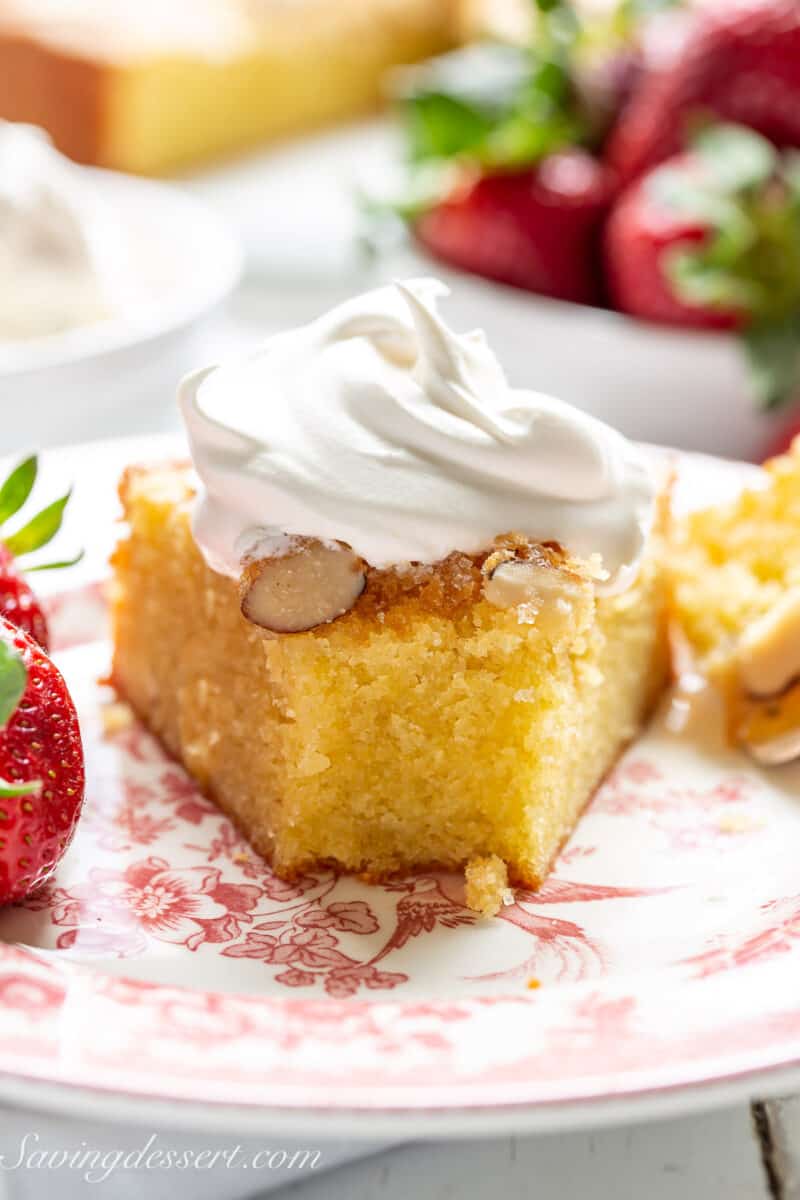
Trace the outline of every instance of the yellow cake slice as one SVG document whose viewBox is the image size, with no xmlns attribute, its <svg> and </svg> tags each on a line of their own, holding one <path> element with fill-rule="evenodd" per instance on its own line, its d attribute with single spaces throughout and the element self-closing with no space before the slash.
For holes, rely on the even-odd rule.
<svg viewBox="0 0 800 1200">
<path fill-rule="evenodd" d="M 450 37 L 450 0 L 77 0 L 5 0 L 0 6 L 0 117 L 46 127 L 59 149 L 76 160 L 139 173 L 158 173 L 270 139 L 368 111 L 380 100 L 382 78 L 389 67 L 418 60 L 445 47 Z"/>
<path fill-rule="evenodd" d="M 666 679 L 665 612 L 660 539 L 655 535 L 636 582 L 622 595 L 596 598 L 590 570 L 553 548 L 518 545 L 516 551 L 540 560 L 549 585 L 538 618 L 521 623 L 517 609 L 495 608 L 482 594 L 488 555 L 457 555 L 428 569 L 373 573 L 354 608 L 336 621 L 304 633 L 272 636 L 243 617 L 237 583 L 207 567 L 191 533 L 193 478 L 187 467 L 129 469 L 120 488 L 129 533 L 114 555 L 114 684 L 165 746 L 233 819 L 279 874 L 289 876 L 322 862 L 374 877 L 434 864 L 461 869 L 472 859 L 495 855 L 516 883 L 538 887 L 597 785 L 640 726 Z M 494 909 L 507 883 L 501 871 L 487 903 L 485 874 L 474 871 L 472 893 L 477 908 Z"/>
<path fill-rule="evenodd" d="M 550 397 L 510 385 L 480 331 L 457 334 L 439 316 L 440 283 L 414 279 L 355 297 L 301 328 L 274 335 L 252 353 L 186 377 L 178 393 L 196 475 L 190 467 L 130 468 L 120 490 L 129 533 L 114 555 L 113 682 L 140 716 L 283 876 L 322 864 L 372 877 L 433 866 L 467 870 L 467 903 L 486 914 L 498 909 L 510 883 L 538 887 L 600 780 L 644 720 L 665 679 L 667 651 L 663 547 L 666 507 L 657 505 L 654 475 L 639 451 L 602 423 Z"/>
<path fill-rule="evenodd" d="M 696 668 L 724 694 L 730 740 L 743 744 L 758 760 L 770 765 L 800 755 L 800 440 L 795 440 L 790 453 L 768 461 L 761 485 L 746 489 L 734 501 L 691 514 L 676 527 L 672 566 L 676 614 Z"/>
</svg>

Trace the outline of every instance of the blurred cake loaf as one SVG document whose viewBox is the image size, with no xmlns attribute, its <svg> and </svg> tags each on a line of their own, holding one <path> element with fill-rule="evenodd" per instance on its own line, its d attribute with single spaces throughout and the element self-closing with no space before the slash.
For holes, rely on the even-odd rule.
<svg viewBox="0 0 800 1200">
<path fill-rule="evenodd" d="M 413 61 L 445 47 L 450 29 L 450 0 L 4 0 L 0 5 L 0 117 L 44 126 L 64 153 L 79 161 L 144 173 L 154 173 L 367 111 L 379 101 L 383 73 L 394 65 Z"/>
</svg>

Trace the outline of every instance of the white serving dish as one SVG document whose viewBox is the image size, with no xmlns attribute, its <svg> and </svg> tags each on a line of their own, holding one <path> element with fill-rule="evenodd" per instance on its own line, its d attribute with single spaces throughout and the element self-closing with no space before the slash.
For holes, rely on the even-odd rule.
<svg viewBox="0 0 800 1200">
<path fill-rule="evenodd" d="M 173 424 L 168 415 L 179 376 L 205 357 L 201 342 L 210 318 L 217 312 L 240 278 L 243 260 L 239 243 L 224 221 L 194 197 L 164 184 L 97 170 L 95 183 L 132 243 L 134 259 L 140 272 L 137 301 L 121 316 L 53 336 L 0 344 L 0 394 L 2 398 L 0 452 L 15 452 L 24 448 L 166 427 Z"/>
</svg>

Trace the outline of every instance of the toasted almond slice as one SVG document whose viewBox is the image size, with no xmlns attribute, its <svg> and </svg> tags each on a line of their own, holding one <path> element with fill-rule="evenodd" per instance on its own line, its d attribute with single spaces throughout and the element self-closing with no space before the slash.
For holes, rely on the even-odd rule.
<svg viewBox="0 0 800 1200">
<path fill-rule="evenodd" d="M 333 621 L 351 609 L 364 589 L 366 581 L 363 561 L 356 556 L 350 548 L 338 543 L 323 542 L 312 539 L 292 539 L 286 552 L 270 557 L 246 561 L 240 581 L 241 610 L 244 616 L 253 623 L 272 632 L 283 634 L 304 632 Z"/>
<path fill-rule="evenodd" d="M 788 764 L 800 758 L 800 728 L 788 732 L 767 742 L 761 743 L 746 743 L 745 748 L 750 756 L 755 761 L 764 766 L 774 766 Z"/>
<path fill-rule="evenodd" d="M 768 766 L 786 763 L 800 757 L 800 683 L 796 683 L 777 697 L 765 699 L 741 696 L 738 701 L 738 710 L 734 718 L 735 738 L 755 761 Z"/>
<path fill-rule="evenodd" d="M 524 608 L 533 615 L 533 620 L 548 636 L 559 636 L 568 628 L 574 617 L 576 606 L 586 602 L 592 587 L 591 582 L 570 574 L 543 560 L 516 560 L 500 561 L 485 579 L 483 589 L 485 598 L 497 608 Z"/>
<path fill-rule="evenodd" d="M 740 638 L 736 654 L 739 679 L 743 688 L 753 697 L 767 697 L 779 694 L 800 675 L 800 587 L 791 589 L 762 617 L 750 625 Z"/>
</svg>

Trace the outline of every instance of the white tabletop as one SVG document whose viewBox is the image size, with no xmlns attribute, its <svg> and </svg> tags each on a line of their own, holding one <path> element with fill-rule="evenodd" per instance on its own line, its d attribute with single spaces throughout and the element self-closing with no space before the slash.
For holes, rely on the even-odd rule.
<svg viewBox="0 0 800 1200">
<path fill-rule="evenodd" d="M 196 1200 L 243 1200 L 268 1195 L 275 1200 L 437 1200 L 486 1200 L 540 1197 L 544 1200 L 622 1200 L 672 1200 L 798 1200 L 800 1188 L 782 1148 L 781 1124 L 793 1123 L 800 1134 L 800 1106 L 772 1106 L 771 1129 L 759 1137 L 747 1105 L 709 1115 L 593 1132 L 405 1145 L 384 1149 L 366 1144 L 333 1143 L 310 1147 L 319 1156 L 298 1167 L 251 1168 L 260 1150 L 293 1152 L 299 1146 L 272 1137 L 235 1139 L 194 1136 L 146 1128 L 125 1130 L 49 1120 L 33 1113 L 4 1113 L 0 1133 L 0 1200 L 42 1200 L 53 1195 L 65 1200 L 95 1193 L 116 1200 L 168 1200 L 181 1195 Z M 141 1151 L 153 1146 L 192 1163 L 188 1168 L 146 1169 Z M 53 1166 L 59 1151 L 79 1152 L 100 1154 L 100 1165 L 86 1171 L 70 1166 Z M 209 1153 L 237 1150 L 230 1164 L 208 1165 Z M 122 1155 L 133 1156 L 128 1169 Z M 764 1166 L 765 1144 L 770 1171 Z"/>
</svg>

